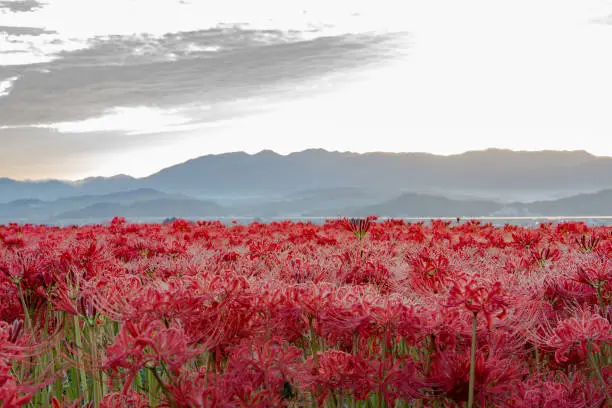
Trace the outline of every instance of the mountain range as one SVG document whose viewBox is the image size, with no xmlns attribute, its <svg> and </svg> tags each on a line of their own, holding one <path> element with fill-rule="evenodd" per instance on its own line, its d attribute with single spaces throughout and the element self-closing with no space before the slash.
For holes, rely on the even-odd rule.
<svg viewBox="0 0 612 408">
<path fill-rule="evenodd" d="M 251 155 L 241 152 L 203 156 L 162 170 L 147 177 L 135 178 L 124 175 L 90 178 L 74 182 L 57 180 L 31 181 L 0 179 L 0 222 L 75 223 L 104 221 L 118 215 L 141 220 L 175 217 L 257 217 L 363 215 L 410 217 L 538 215 L 555 216 L 612 216 L 612 158 L 595 156 L 583 151 L 551 151 L 523 152 L 495 149 L 445 156 L 420 153 L 367 153 L 331 152 L 319 149 L 312 149 L 283 156 L 268 150 Z"/>
</svg>

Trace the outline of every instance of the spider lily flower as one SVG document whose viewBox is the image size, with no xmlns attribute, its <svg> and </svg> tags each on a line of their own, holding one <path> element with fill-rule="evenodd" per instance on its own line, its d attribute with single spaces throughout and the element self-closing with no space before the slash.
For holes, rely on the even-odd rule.
<svg viewBox="0 0 612 408">
<path fill-rule="evenodd" d="M 345 224 L 348 230 L 352 232 L 360 241 L 364 238 L 371 226 L 373 221 L 374 221 L 378 218 L 374 216 L 369 216 L 365 218 L 353 218 L 345 219 Z"/>
<path fill-rule="evenodd" d="M 480 402 L 480 406 L 499 406 L 501 401 L 519 384 L 526 373 L 526 369 L 518 360 L 508 356 L 498 355 L 486 349 L 480 349 L 477 354 L 475 371 L 476 385 L 475 390 L 476 400 Z M 436 393 L 442 393 L 456 402 L 468 401 L 469 370 L 470 366 L 470 356 L 467 349 L 462 351 L 458 350 L 442 352 L 436 352 L 432 359 L 431 370 L 427 382 Z"/>
<path fill-rule="evenodd" d="M 586 253 L 593 252 L 597 247 L 600 241 L 601 241 L 601 237 L 595 236 L 588 236 L 585 234 L 583 234 L 580 239 L 576 238 L 575 242 L 578 246 L 582 252 Z"/>
<path fill-rule="evenodd" d="M 149 408 L 150 406 L 148 398 L 146 396 L 131 390 L 124 394 L 116 392 L 112 393 L 106 394 L 100 403 L 100 408 Z"/>
<path fill-rule="evenodd" d="M 305 382 L 305 386 L 311 386 L 316 390 L 317 400 L 321 405 L 331 391 L 343 391 L 353 393 L 356 399 L 364 399 L 374 389 L 376 370 L 363 357 L 336 350 L 329 350 L 318 355 L 318 364 L 314 365 L 312 358 L 308 362 L 312 364 L 311 375 Z"/>
<path fill-rule="evenodd" d="M 566 408 L 604 407 L 605 399 L 604 393 L 601 386 L 585 377 L 579 370 L 570 376 L 563 372 L 558 371 L 554 372 L 539 374 L 528 378 L 526 380 L 516 384 L 516 394 L 510 399 L 500 405 L 505 408 L 530 408 L 534 407 L 551 408 Z"/>
<path fill-rule="evenodd" d="M 608 263 L 607 259 L 600 260 L 599 258 L 586 263 L 577 267 L 576 276 L 576 281 L 590 286 L 597 290 L 603 290 L 606 285 L 612 290 L 612 265 Z"/>
<path fill-rule="evenodd" d="M 533 261 L 542 267 L 546 265 L 551 262 L 557 261 L 561 258 L 561 254 L 558 248 L 544 248 L 540 250 L 532 249 L 531 252 L 531 257 Z"/>
<path fill-rule="evenodd" d="M 490 329 L 492 326 L 492 321 L 493 317 L 504 318 L 508 305 L 508 299 L 500 282 L 497 281 L 492 284 L 486 285 L 484 283 L 473 278 L 468 279 L 461 276 L 449 291 L 449 300 L 447 305 L 453 307 L 462 306 L 469 311 L 475 314 L 481 313 L 485 315 Z"/>
<path fill-rule="evenodd" d="M 609 321 L 600 315 L 587 310 L 580 310 L 577 315 L 563 320 L 558 323 L 547 343 L 548 347 L 555 351 L 555 360 L 559 363 L 578 363 L 584 361 L 587 357 L 590 351 L 596 353 L 600 351 L 600 345 L 612 341 L 611 325 Z"/>
</svg>

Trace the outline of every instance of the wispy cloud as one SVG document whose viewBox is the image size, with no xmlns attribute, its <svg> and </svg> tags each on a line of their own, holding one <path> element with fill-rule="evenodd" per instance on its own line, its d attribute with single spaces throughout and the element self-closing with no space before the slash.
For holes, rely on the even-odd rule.
<svg viewBox="0 0 612 408">
<path fill-rule="evenodd" d="M 27 68 L 10 94 L 0 100 L 0 122 L 7 126 L 33 125 L 80 121 L 98 117 L 117 107 L 146 106 L 153 108 L 168 109 L 191 103 L 213 104 L 292 89 L 301 82 L 338 72 L 345 72 L 393 58 L 394 36 L 349 35 L 316 39 L 308 41 L 289 39 L 278 32 L 233 29 L 229 30 L 209 30 L 172 34 L 159 38 L 144 36 L 115 36 L 94 41 L 87 49 L 61 53 L 61 58 L 56 61 L 39 65 L 36 70 Z M 6 77 L 14 72 L 4 67 Z M 0 66 L 0 78 L 4 70 Z"/>
<path fill-rule="evenodd" d="M 75 39 L 65 38 L 55 32 L 33 27 L 18 28 L 5 26 L 0 28 L 0 72 L 7 66 L 25 67 L 29 65 L 42 64 L 54 61 L 59 58 L 62 52 L 71 52 L 88 47 L 87 42 Z"/>
<path fill-rule="evenodd" d="M 44 7 L 45 3 L 34 0 L 2 0 L 0 3 L 0 10 L 5 9 L 11 12 L 16 13 L 31 12 Z"/>
<path fill-rule="evenodd" d="M 5 34 L 11 36 L 37 36 L 47 34 L 57 34 L 57 32 L 44 29 L 45 28 L 33 27 L 6 26 L 0 25 L 0 34 Z"/>
</svg>

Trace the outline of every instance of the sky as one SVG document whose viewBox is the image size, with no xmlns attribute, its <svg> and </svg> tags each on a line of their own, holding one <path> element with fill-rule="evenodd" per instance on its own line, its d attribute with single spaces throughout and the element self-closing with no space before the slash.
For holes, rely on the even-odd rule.
<svg viewBox="0 0 612 408">
<path fill-rule="evenodd" d="M 313 148 L 344 151 L 427 152 L 446 155 L 489 148 L 524 150 L 585 150 L 596 155 L 612 157 L 612 0 L 314 0 L 225 0 L 221 3 L 198 0 L 0 0 L 0 177 L 19 179 L 72 179 L 119 174 L 142 176 L 201 155 L 236 151 L 257 152 L 267 148 L 282 154 Z"/>
</svg>

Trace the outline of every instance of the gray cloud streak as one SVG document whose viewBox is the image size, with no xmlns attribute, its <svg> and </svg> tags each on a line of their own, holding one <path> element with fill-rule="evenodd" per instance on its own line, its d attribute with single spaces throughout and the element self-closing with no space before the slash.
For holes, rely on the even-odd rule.
<svg viewBox="0 0 612 408">
<path fill-rule="evenodd" d="M 13 36 L 36 36 L 48 34 L 56 34 L 56 32 L 47 30 L 41 28 L 33 27 L 26 27 L 4 26 L 0 26 L 0 34 L 4 33 Z"/>
<path fill-rule="evenodd" d="M 29 12 L 34 11 L 43 7 L 46 4 L 35 0 L 5 0 L 0 2 L 0 10 L 5 9 L 9 10 L 11 12 Z"/>
<path fill-rule="evenodd" d="M 0 67 L 0 79 L 19 74 L 21 79 L 14 84 L 11 94 L 0 99 L 0 125 L 13 126 L 84 120 L 101 114 L 108 109 L 118 106 L 139 106 L 169 107 L 194 102 L 213 104 L 219 102 L 251 97 L 265 93 L 270 86 L 293 86 L 301 81 L 331 73 L 349 70 L 390 58 L 393 38 L 361 35 L 320 38 L 310 41 L 256 45 L 261 32 L 233 31 L 227 39 L 218 32 L 208 30 L 204 32 L 180 33 L 181 44 L 193 44 L 198 47 L 220 46 L 222 50 L 213 52 L 197 51 L 192 54 L 185 52 L 175 61 L 162 60 L 171 52 L 180 53 L 176 36 L 160 39 L 157 43 L 151 39 L 114 37 L 95 43 L 90 49 L 63 54 L 60 60 L 37 66 L 37 71 L 25 68 Z M 158 53 L 146 56 L 133 55 L 133 50 L 148 44 Z M 272 32 L 268 35 L 280 37 L 279 33 Z M 40 72 L 41 68 L 49 71 Z"/>
</svg>

